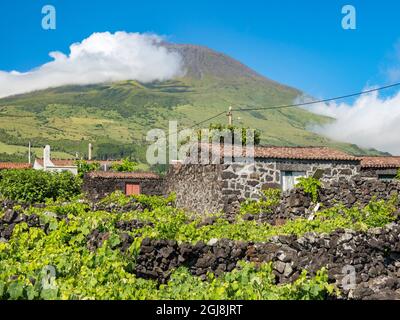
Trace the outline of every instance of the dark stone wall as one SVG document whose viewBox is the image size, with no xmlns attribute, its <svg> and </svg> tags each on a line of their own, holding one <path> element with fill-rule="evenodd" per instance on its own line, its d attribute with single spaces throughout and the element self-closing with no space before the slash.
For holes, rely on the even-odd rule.
<svg viewBox="0 0 400 320">
<path fill-rule="evenodd" d="M 366 178 L 375 178 L 375 179 L 379 178 L 379 176 L 383 175 L 396 176 L 398 170 L 396 169 L 389 169 L 369 168 L 362 168 L 360 172 L 360 176 Z"/>
<path fill-rule="evenodd" d="M 275 186 L 280 187 L 281 183 L 281 171 L 304 171 L 306 176 L 313 176 L 320 169 L 322 173 L 321 180 L 328 182 L 343 180 L 348 180 L 359 174 L 359 167 L 357 161 L 333 161 L 299 160 L 263 159 L 256 159 L 254 163 L 232 163 L 224 168 L 224 178 L 227 182 L 225 189 L 229 189 L 238 193 L 237 201 L 242 201 L 245 199 L 257 199 L 261 196 L 261 191 L 271 186 Z"/>
<path fill-rule="evenodd" d="M 228 214 L 234 214 L 240 209 L 240 203 L 247 199 L 259 199 L 262 194 L 262 191 L 268 188 L 281 188 L 281 171 L 304 171 L 307 177 L 315 174 L 317 170 L 321 170 L 322 174 L 321 180 L 327 182 L 349 181 L 359 173 L 359 167 L 355 161 L 313 161 L 299 160 L 295 161 L 272 159 L 256 159 L 255 164 L 236 163 L 228 164 L 223 167 L 222 179 L 224 180 L 222 192 L 229 202 L 225 208 Z"/>
<path fill-rule="evenodd" d="M 387 181 L 372 179 L 357 178 L 346 182 L 344 181 L 327 184 L 320 190 L 320 201 L 326 206 L 331 206 L 340 201 L 348 207 L 352 206 L 355 204 L 359 204 L 363 206 L 367 205 L 373 198 L 380 200 L 388 200 L 400 194 L 400 181 L 396 180 Z"/>
<path fill-rule="evenodd" d="M 112 178 L 92 177 L 88 177 L 87 174 L 84 178 L 84 182 L 82 187 L 82 191 L 86 194 L 88 198 L 93 200 L 102 198 L 108 195 L 117 190 L 125 192 L 125 185 L 128 183 L 139 184 L 141 189 L 141 194 L 152 195 L 163 195 L 164 188 L 163 179 L 152 179 Z"/>
<path fill-rule="evenodd" d="M 280 236 L 272 238 L 269 242 L 257 243 L 223 240 L 212 240 L 207 244 L 200 242 L 194 245 L 185 243 L 179 244 L 175 241 L 143 239 L 137 262 L 135 273 L 140 277 L 157 279 L 161 282 L 165 282 L 173 269 L 179 266 L 187 266 L 192 274 L 205 278 L 206 272 L 213 272 L 218 275 L 224 272 L 233 270 L 239 260 L 248 260 L 256 263 L 265 262 L 272 262 L 277 283 L 284 283 L 291 282 L 297 279 L 303 269 L 308 270 L 309 275 L 313 275 L 324 266 L 328 269 L 329 282 L 335 284 L 344 294 L 344 298 L 359 299 L 400 299 L 400 225 L 393 223 L 383 228 L 375 228 L 363 233 L 350 230 L 338 230 L 330 234 L 307 234 L 302 237 L 290 236 Z M 346 277 L 349 272 L 353 272 L 355 282 L 347 282 Z"/>
<path fill-rule="evenodd" d="M 219 164 L 208 164 L 204 165 L 192 164 L 178 164 L 171 167 L 165 178 L 165 193 L 168 194 L 172 192 L 176 192 L 176 206 L 191 211 L 202 213 L 214 213 L 223 210 L 227 207 L 227 202 L 222 191 L 223 187 L 223 183 L 222 172 L 225 165 Z"/>
<path fill-rule="evenodd" d="M 305 171 L 308 176 L 313 175 L 318 168 L 323 171 L 323 181 L 330 181 L 349 180 L 357 174 L 359 169 L 356 162 L 352 161 L 299 161 L 263 160 L 257 159 L 256 163 L 208 164 L 178 164 L 170 167 L 170 170 L 165 179 L 166 193 L 175 192 L 177 196 L 177 206 L 198 213 L 223 211 L 228 214 L 235 214 L 240 207 L 240 203 L 246 199 L 259 199 L 262 190 L 272 187 L 280 188 L 280 170 L 286 170 Z"/>
<path fill-rule="evenodd" d="M 385 181 L 374 179 L 356 178 L 349 181 L 344 181 L 325 183 L 319 193 L 319 201 L 322 205 L 321 208 L 328 208 L 333 206 L 339 202 L 349 208 L 355 205 L 362 207 L 366 206 L 374 197 L 377 200 L 389 200 L 396 196 L 400 195 L 400 181 L 395 180 L 389 181 Z M 282 195 L 281 205 L 277 209 L 274 214 L 270 215 L 270 219 L 293 219 L 297 217 L 307 217 L 311 214 L 310 208 L 312 205 L 310 196 L 305 194 L 302 190 L 294 189 Z"/>
</svg>

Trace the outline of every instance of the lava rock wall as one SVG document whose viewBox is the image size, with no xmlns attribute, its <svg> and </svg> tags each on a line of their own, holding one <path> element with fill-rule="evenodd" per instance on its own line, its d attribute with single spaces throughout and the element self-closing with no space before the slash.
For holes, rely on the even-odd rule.
<svg viewBox="0 0 400 320">
<path fill-rule="evenodd" d="M 383 228 L 370 229 L 366 232 L 358 232 L 351 230 L 338 230 L 330 234 L 318 234 L 310 233 L 301 237 L 291 236 L 280 236 L 274 237 L 267 242 L 261 243 L 213 239 L 208 243 L 199 242 L 194 245 L 185 243 L 179 244 L 175 241 L 143 239 L 135 271 L 137 276 L 149 279 L 156 279 L 161 282 L 167 281 L 173 269 L 182 266 L 188 267 L 191 273 L 204 278 L 207 272 L 212 272 L 218 275 L 224 272 L 232 271 L 239 260 L 245 260 L 257 263 L 266 262 L 272 262 L 277 284 L 291 282 L 297 279 L 304 268 L 312 275 L 323 267 L 327 268 L 330 282 L 336 284 L 343 294 L 343 298 L 360 299 L 400 299 L 400 225 L 393 223 Z M 348 275 L 354 275 L 354 282 L 347 282 Z"/>
</svg>

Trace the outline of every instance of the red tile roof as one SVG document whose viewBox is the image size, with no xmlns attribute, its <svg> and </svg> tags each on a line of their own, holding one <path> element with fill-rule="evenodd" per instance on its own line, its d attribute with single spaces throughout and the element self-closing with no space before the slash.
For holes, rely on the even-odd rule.
<svg viewBox="0 0 400 320">
<path fill-rule="evenodd" d="M 51 159 L 51 162 L 56 166 L 61 167 L 65 167 L 76 166 L 75 162 L 78 161 L 75 159 Z M 121 162 L 120 160 L 115 161 L 109 160 L 84 160 L 89 163 L 93 163 L 95 162 L 100 163 L 101 166 L 108 165 L 112 165 L 110 164 Z M 36 160 L 39 164 L 39 165 L 43 166 L 43 159 L 36 159 Z"/>
<path fill-rule="evenodd" d="M 361 157 L 361 167 L 364 168 L 384 168 L 391 169 L 396 168 L 394 169 L 400 168 L 400 157 L 398 156 L 370 156 L 368 157 Z"/>
<path fill-rule="evenodd" d="M 338 150 L 326 147 L 261 147 L 255 147 L 254 155 L 255 153 L 255 158 L 265 158 L 284 159 L 307 160 L 338 160 L 357 161 L 357 158 L 346 153 Z"/>
<path fill-rule="evenodd" d="M 32 168 L 32 165 L 28 163 L 22 163 L 4 162 L 0 162 L 0 170 L 7 169 L 27 169 Z"/>
<path fill-rule="evenodd" d="M 265 146 L 254 146 L 254 158 L 275 159 L 304 160 L 327 160 L 350 161 L 358 161 L 359 159 L 344 152 L 334 149 L 326 147 L 287 147 Z M 220 144 L 220 152 L 224 154 L 229 155 L 227 148 L 232 147 L 231 145 L 226 145 Z M 241 149 L 240 148 L 236 149 L 234 148 L 233 155 L 238 157 L 238 152 L 236 151 Z M 247 155 L 246 154 L 246 147 L 243 147 L 242 152 L 243 156 Z M 212 147 L 213 146 L 209 145 L 210 152 L 212 152 Z M 199 147 L 203 146 L 204 144 L 200 142 Z"/>
<path fill-rule="evenodd" d="M 68 167 L 75 166 L 75 161 L 77 160 L 67 159 L 51 159 L 51 161 L 55 166 L 64 167 Z M 36 160 L 39 164 L 39 165 L 43 166 L 43 159 L 36 159 Z"/>
<path fill-rule="evenodd" d="M 98 171 L 94 171 L 87 174 L 88 177 L 93 178 L 115 179 L 158 179 L 161 177 L 160 176 L 154 173 L 148 172 L 115 172 L 107 171 L 109 172 Z"/>
</svg>

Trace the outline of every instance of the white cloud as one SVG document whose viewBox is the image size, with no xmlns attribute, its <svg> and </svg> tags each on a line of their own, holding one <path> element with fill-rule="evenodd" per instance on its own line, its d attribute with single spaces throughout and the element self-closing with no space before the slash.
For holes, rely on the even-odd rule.
<svg viewBox="0 0 400 320">
<path fill-rule="evenodd" d="M 334 122 L 321 127 L 312 128 L 315 131 L 336 140 L 354 143 L 363 147 L 374 148 L 394 154 L 400 155 L 400 92 L 390 97 L 384 98 L 380 98 L 377 92 L 359 97 L 352 105 L 344 103 L 336 104 L 336 103 L 312 105 L 306 109 L 319 114 L 337 118 Z"/>
<path fill-rule="evenodd" d="M 53 60 L 28 72 L 21 73 L 16 71 L 8 72 L 0 71 L 0 97 L 63 85 L 74 84 L 81 85 L 123 80 L 137 80 L 143 82 L 149 82 L 157 80 L 163 81 L 182 74 L 182 61 L 180 55 L 174 52 L 170 52 L 164 47 L 160 46 L 162 38 L 158 35 L 120 32 L 113 33 L 106 32 L 93 34 L 79 43 L 75 43 L 70 46 L 70 54 L 66 55 L 60 52 L 49 52 L 50 56 Z"/>
<path fill-rule="evenodd" d="M 312 105 L 305 108 L 316 113 L 336 118 L 336 121 L 321 127 L 312 128 L 312 130 L 336 140 L 354 143 L 360 146 L 370 148 L 375 148 L 382 151 L 386 151 L 396 155 L 400 155 L 400 91 L 390 96 L 380 97 L 378 92 L 374 92 L 370 94 L 361 96 L 352 104 L 340 103 L 336 103 Z M 400 81 L 400 42 L 399 40 L 385 58 L 380 67 L 380 72 L 386 82 L 392 83 Z"/>
<path fill-rule="evenodd" d="M 391 82 L 395 82 L 400 80 L 400 41 L 397 41 L 390 53 L 385 58 L 385 60 L 381 66 L 381 72 L 385 77 L 385 78 Z"/>
</svg>

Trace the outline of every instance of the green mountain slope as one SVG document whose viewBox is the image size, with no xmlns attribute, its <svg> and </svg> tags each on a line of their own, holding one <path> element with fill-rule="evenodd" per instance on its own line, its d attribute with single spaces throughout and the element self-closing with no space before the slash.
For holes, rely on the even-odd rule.
<svg viewBox="0 0 400 320">
<path fill-rule="evenodd" d="M 94 154 L 99 158 L 117 158 L 128 155 L 132 155 L 143 161 L 146 146 L 145 137 L 148 130 L 155 128 L 167 129 L 170 120 L 176 120 L 181 128 L 192 125 L 226 109 L 230 106 L 243 108 L 289 104 L 302 92 L 263 77 L 239 62 L 225 55 L 203 47 L 188 45 L 164 44 L 171 50 L 178 51 L 184 59 L 185 73 L 184 77 L 164 82 L 142 83 L 132 81 L 82 86 L 67 86 L 43 90 L 6 98 L 0 99 L 0 158 L 10 158 L 22 159 L 29 140 L 37 147 L 48 144 L 63 157 L 74 157 L 77 151 L 80 155 L 86 154 L 88 141 L 94 143 Z M 262 133 L 262 143 L 274 145 L 326 145 L 333 146 L 354 154 L 377 153 L 373 150 L 365 151 L 356 146 L 333 141 L 307 130 L 310 126 L 325 123 L 333 120 L 298 108 L 244 112 L 234 112 L 234 124 L 260 129 Z M 226 122 L 227 118 L 223 115 L 211 122 Z"/>
</svg>

